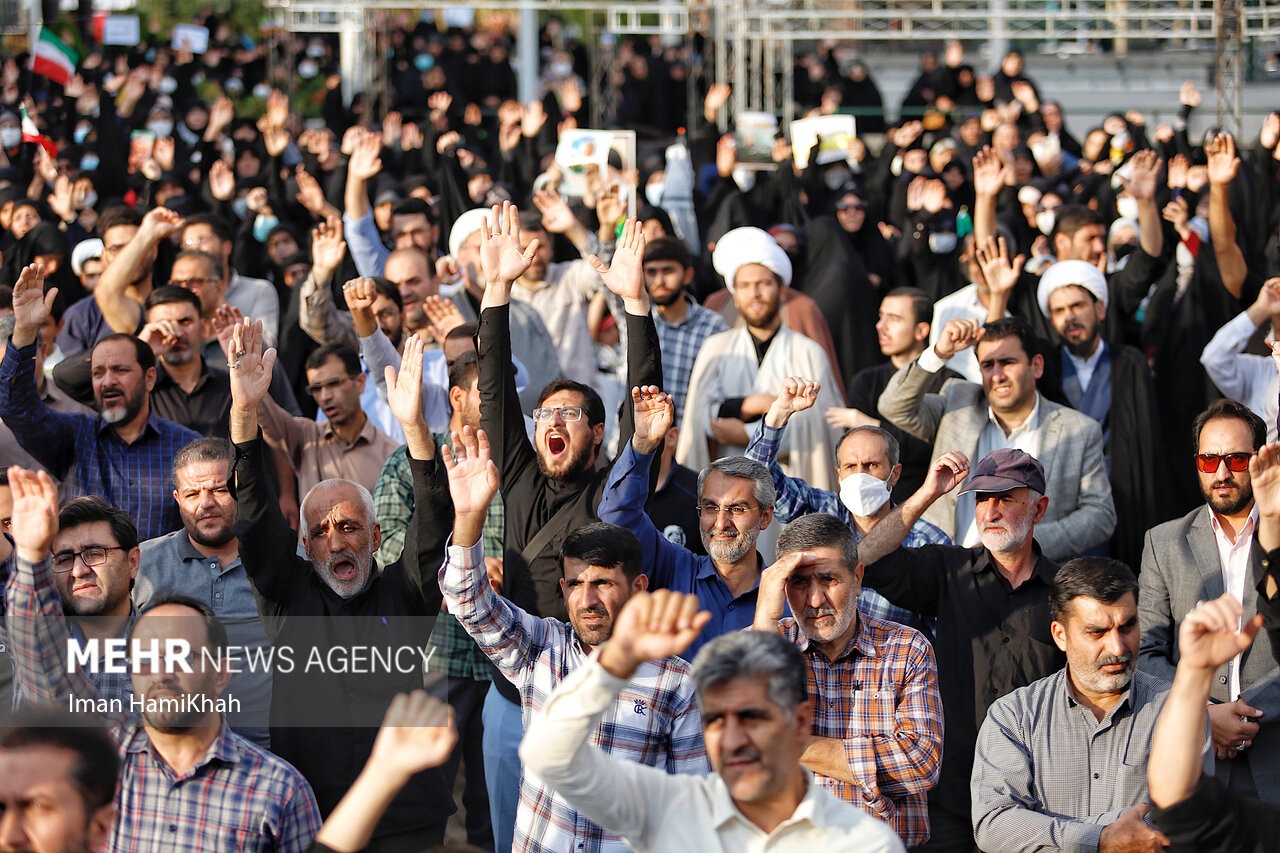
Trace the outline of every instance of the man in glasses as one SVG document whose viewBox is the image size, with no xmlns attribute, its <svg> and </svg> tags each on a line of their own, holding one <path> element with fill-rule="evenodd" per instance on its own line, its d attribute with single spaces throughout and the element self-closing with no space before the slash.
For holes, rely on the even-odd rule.
<svg viewBox="0 0 1280 853">
<path fill-rule="evenodd" d="M 1266 440 L 1266 424 L 1243 403 L 1221 398 L 1198 416 L 1192 426 L 1197 448 L 1194 462 L 1206 504 L 1183 517 L 1160 525 L 1147 532 L 1142 562 L 1139 613 L 1143 630 L 1139 668 L 1172 682 L 1179 655 L 1177 644 L 1180 625 L 1197 604 L 1229 593 L 1242 603 L 1246 621 L 1257 613 L 1257 584 L 1264 554 L 1257 543 L 1258 510 L 1254 498 L 1249 463 Z M 1280 803 L 1280 673 L 1267 636 L 1262 634 L 1250 651 L 1238 655 L 1215 672 L 1209 714 L 1217 763 L 1214 776 L 1234 791 Z"/>
<path fill-rule="evenodd" d="M 323 423 L 288 413 L 267 395 L 259 402 L 259 413 L 264 437 L 270 447 L 289 460 L 297 474 L 297 494 L 305 495 L 319 482 L 333 478 L 349 480 L 373 491 L 385 461 L 399 445 L 375 425 L 362 408 L 361 397 L 367 380 L 355 351 L 344 344 L 328 344 L 314 351 L 306 363 L 307 390 L 326 417 Z"/>
</svg>

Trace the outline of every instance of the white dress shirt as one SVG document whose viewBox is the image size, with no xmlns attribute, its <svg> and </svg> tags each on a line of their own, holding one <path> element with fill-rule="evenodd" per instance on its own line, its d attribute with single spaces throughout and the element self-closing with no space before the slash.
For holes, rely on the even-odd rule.
<svg viewBox="0 0 1280 853">
<path fill-rule="evenodd" d="M 1087 392 L 1090 383 L 1099 361 L 1105 349 L 1105 343 L 1099 338 L 1092 354 L 1082 359 L 1065 347 L 1063 351 L 1074 367 L 1082 392 Z"/>
<path fill-rule="evenodd" d="M 1252 543 L 1259 516 L 1259 510 L 1256 502 L 1251 509 L 1249 518 L 1237 533 L 1234 542 L 1227 538 L 1216 512 L 1210 511 L 1211 525 L 1215 538 L 1223 580 L 1224 590 L 1229 593 L 1239 602 L 1243 603 L 1245 586 L 1250 573 Z M 1233 700 L 1241 694 L 1240 672 L 1242 655 L 1236 655 L 1229 664 L 1230 681 L 1229 688 Z"/>
<path fill-rule="evenodd" d="M 718 773 L 703 778 L 668 774 L 659 769 L 613 759 L 586 741 L 604 711 L 615 703 L 626 682 L 610 675 L 598 662 L 598 651 L 586 664 L 567 677 L 530 722 L 519 752 L 526 767 L 593 821 L 623 837 L 635 851 L 710 853 L 886 853 L 903 851 L 903 844 L 887 825 L 821 789 L 806 772 L 807 793 L 791 816 L 767 834 L 738 810 Z"/>
<path fill-rule="evenodd" d="M 985 323 L 989 310 L 979 299 L 976 285 L 970 284 L 940 299 L 935 303 L 929 341 L 929 349 L 935 344 L 947 322 L 953 319 L 973 319 Z M 961 374 L 968 381 L 981 384 L 982 379 L 980 370 L 973 347 L 956 354 L 946 365 Z"/>
<path fill-rule="evenodd" d="M 1277 417 L 1280 406 L 1280 375 L 1272 358 L 1268 356 L 1245 353 L 1245 349 L 1257 328 L 1247 312 L 1242 312 L 1220 328 L 1203 350 L 1200 360 L 1208 375 L 1225 397 L 1243 402 L 1267 424 L 1267 441 L 1271 443 L 1277 441 Z"/>
</svg>

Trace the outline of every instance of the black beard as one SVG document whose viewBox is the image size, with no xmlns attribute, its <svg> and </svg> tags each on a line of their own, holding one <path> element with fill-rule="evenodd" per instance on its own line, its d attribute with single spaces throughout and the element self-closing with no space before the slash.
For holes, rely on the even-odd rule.
<svg viewBox="0 0 1280 853">
<path fill-rule="evenodd" d="M 1078 344 L 1074 344 L 1066 338 L 1063 338 L 1063 344 L 1071 354 L 1078 358 L 1085 359 L 1092 355 L 1095 351 L 1098 339 L 1097 329 L 1095 329 L 1094 335 Z"/>
<path fill-rule="evenodd" d="M 541 453 L 536 454 L 540 472 L 549 479 L 568 481 L 576 479 L 590 468 L 594 462 L 592 446 L 587 446 L 570 457 L 567 467 L 562 475 L 553 474 L 548 467 Z"/>
<path fill-rule="evenodd" d="M 1221 515 L 1233 515 L 1241 511 L 1253 501 L 1252 487 L 1240 487 L 1237 481 L 1236 485 L 1240 488 L 1240 494 L 1237 499 L 1229 501 L 1217 498 L 1212 493 L 1212 485 L 1206 490 L 1202 485 L 1202 491 L 1207 502 L 1213 510 Z"/>
<path fill-rule="evenodd" d="M 683 289 L 678 289 L 661 298 L 655 297 L 651 295 L 651 300 L 656 306 L 665 307 L 674 304 L 683 294 Z"/>
</svg>

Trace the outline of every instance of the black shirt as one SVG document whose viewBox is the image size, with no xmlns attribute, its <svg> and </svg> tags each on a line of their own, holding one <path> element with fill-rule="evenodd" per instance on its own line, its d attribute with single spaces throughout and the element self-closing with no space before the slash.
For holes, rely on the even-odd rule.
<svg viewBox="0 0 1280 853">
<path fill-rule="evenodd" d="M 1280 807 L 1230 792 L 1214 779 L 1202 774 L 1196 787 L 1189 797 L 1165 809 L 1153 808 L 1149 816 L 1154 825 L 1170 839 L 1169 851 L 1194 851 L 1198 853 L 1263 853 L 1280 850 L 1280 835 L 1275 831 L 1280 825 Z"/>
<path fill-rule="evenodd" d="M 651 521 L 664 537 L 698 555 L 706 554 L 702 541 L 697 508 L 698 498 L 697 482 L 698 474 L 690 469 L 673 462 L 668 479 L 664 486 L 650 497 L 646 510 Z"/>
<path fill-rule="evenodd" d="M 1059 567 L 1043 555 L 1037 542 L 1032 544 L 1037 562 L 1030 577 L 1014 590 L 983 547 L 930 545 L 917 548 L 900 548 L 866 568 L 863 582 L 897 606 L 937 620 L 935 650 L 939 676 L 939 685 L 946 721 L 940 783 L 930 794 L 930 802 L 967 819 L 970 814 L 970 778 L 978 730 L 992 704 L 1001 697 L 1063 668 L 1066 658 L 1053 641 L 1050 630 L 1049 589 Z"/>
<path fill-rule="evenodd" d="M 187 427 L 205 436 L 229 437 L 229 416 L 231 401 L 229 375 L 226 371 L 212 368 L 202 360 L 201 374 L 191 392 L 187 393 L 167 372 L 162 361 L 156 363 L 157 379 L 151 394 L 152 409 L 162 417 Z"/>
</svg>

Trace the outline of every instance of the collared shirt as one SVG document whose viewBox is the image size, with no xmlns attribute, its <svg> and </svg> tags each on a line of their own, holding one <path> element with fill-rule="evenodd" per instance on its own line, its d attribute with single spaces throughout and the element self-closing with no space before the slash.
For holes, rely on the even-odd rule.
<svg viewBox="0 0 1280 853">
<path fill-rule="evenodd" d="M 1252 567 L 1251 554 L 1252 544 L 1259 517 L 1259 508 L 1254 502 L 1248 519 L 1237 533 L 1234 542 L 1227 537 L 1216 512 L 1209 511 L 1210 521 L 1219 557 L 1219 564 L 1223 579 L 1223 588 L 1239 602 L 1243 602 L 1246 583 L 1251 574 Z M 1230 680 L 1229 688 L 1232 699 L 1239 697 L 1241 691 L 1240 672 L 1243 655 L 1236 655 L 1229 664 Z"/>
<path fill-rule="evenodd" d="M 641 541 L 643 565 L 652 589 L 672 589 L 697 595 L 701 608 L 711 613 L 711 619 L 691 646 L 681 656 L 691 662 L 703 645 L 721 634 L 751 627 L 754 618 L 759 582 L 759 577 L 749 590 L 735 596 L 718 572 L 710 556 L 695 554 L 665 538 L 658 530 L 644 510 L 649 481 L 648 473 L 654 454 L 640 455 L 628 441 L 610 471 L 598 512 L 600 520 L 632 530 Z"/>
<path fill-rule="evenodd" d="M 57 347 L 68 357 L 90 351 L 97 342 L 113 333 L 102 314 L 95 298 L 89 294 L 68 307 L 64 314 L 62 327 L 56 338 Z"/>
<path fill-rule="evenodd" d="M 524 729 L 564 678 L 587 663 L 588 656 L 569 623 L 532 617 L 492 590 L 484 571 L 482 541 L 469 548 L 450 545 L 439 575 L 440 586 L 450 611 L 520 693 Z M 687 664 L 677 657 L 646 662 L 616 698 L 590 736 L 590 743 L 619 759 L 662 769 L 665 773 L 704 774 L 708 771 L 699 713 Z M 533 773 L 522 771 L 514 848 L 522 853 L 560 853 L 583 850 L 604 853 L 631 849 L 623 839 L 588 820 Z"/>
<path fill-rule="evenodd" d="M 33 687 L 34 700 L 69 707 L 70 699 L 93 700 L 117 698 L 122 702 L 104 712 L 119 750 L 122 768 L 115 795 L 116 815 L 108 848 L 120 851 L 204 853 L 211 850 L 306 851 L 322 823 L 314 796 L 303 777 L 284 761 L 232 732 L 224 722 L 204 758 L 179 777 L 153 747 L 145 729 L 129 714 L 132 689 L 126 697 L 111 697 L 99 690 L 81 667 L 72 670 L 67 652 L 68 628 L 53 584 L 51 559 L 33 565 L 16 556 L 7 596 L 20 598 L 23 604 L 9 616 L 17 677 Z M 25 626 L 19 629 L 24 640 L 14 634 L 14 623 Z"/>
<path fill-rule="evenodd" d="M 387 459 L 373 493 L 375 514 L 382 532 L 382 542 L 376 554 L 379 565 L 390 565 L 401 557 L 409 523 L 416 506 L 410 466 L 406 447 L 400 447 Z M 451 677 L 481 681 L 492 681 L 490 661 L 457 620 L 443 616 L 436 620 L 431 633 L 430 646 L 437 650 L 426 663 L 424 670 L 430 672 L 442 672 Z M 491 502 L 484 522 L 483 535 L 485 552 L 496 555 L 503 553 L 504 510 L 500 493 Z M 437 448 L 450 442 L 447 433 L 438 433 L 433 435 Z"/>
<path fill-rule="evenodd" d="M 279 328 L 280 304 L 277 292 L 271 283 L 263 279 L 249 277 L 233 272 L 232 278 L 224 292 L 223 300 L 226 305 L 238 308 L 249 319 L 262 321 L 264 328 L 264 345 L 274 345 L 277 339 Z"/>
<path fill-rule="evenodd" d="M 979 299 L 976 285 L 970 284 L 936 301 L 928 348 L 930 352 L 937 342 L 947 322 L 954 319 L 971 319 L 985 323 L 989 310 Z M 981 385 L 982 379 L 975 349 L 971 347 L 956 354 L 946 362 L 947 366 L 961 374 L 966 380 Z"/>
<path fill-rule="evenodd" d="M 600 278 L 585 260 L 549 264 L 544 281 L 531 288 L 520 281 L 511 288 L 511 298 L 532 306 L 541 317 L 554 343 L 564 376 L 594 387 L 598 385 L 595 353 L 587 322 L 588 304 L 601 286 Z"/>
<path fill-rule="evenodd" d="M 289 415 L 268 396 L 258 408 L 264 436 L 269 444 L 287 457 L 296 469 L 298 496 L 303 496 L 317 483 L 329 478 L 344 478 L 360 484 L 372 492 L 384 463 L 398 445 L 367 418 L 359 434 L 350 444 L 337 435 L 329 423 L 318 423 L 306 418 Z"/>
<path fill-rule="evenodd" d="M 689 381 L 697 355 L 704 341 L 713 334 L 726 331 L 729 327 L 721 315 L 702 306 L 690 295 L 686 293 L 687 310 L 685 318 L 678 323 L 670 323 L 663 317 L 657 305 L 652 308 L 652 313 L 658 333 L 662 356 L 664 390 L 672 396 L 676 406 L 677 416 L 682 416 L 685 409 Z"/>
<path fill-rule="evenodd" d="M 1247 312 L 1243 311 L 1218 330 L 1202 352 L 1200 361 L 1206 372 L 1224 396 L 1243 402 L 1267 424 L 1268 443 L 1277 441 L 1277 418 L 1280 407 L 1280 377 L 1271 356 L 1246 353 L 1245 349 L 1257 328 Z"/>
<path fill-rule="evenodd" d="M 1078 357 L 1068 348 L 1064 346 L 1061 351 L 1074 367 L 1082 392 L 1087 391 L 1094 372 L 1103 354 L 1107 349 L 1105 342 L 1099 339 L 1093 353 L 1087 357 L 1083 358 Z"/>
<path fill-rule="evenodd" d="M 934 648 L 938 663 L 939 683 L 946 719 L 943 767 L 939 783 L 930 796 L 930 802 L 966 819 L 969 815 L 969 782 L 976 735 L 990 705 L 1002 696 L 1063 668 L 1066 660 L 1050 635 L 1049 589 L 1058 569 L 1033 541 L 1035 565 L 1029 578 L 1014 589 L 984 547 L 926 546 L 915 549 L 899 548 L 866 568 L 863 581 L 897 605 L 938 619 Z"/>
<path fill-rule="evenodd" d="M 545 779 L 577 809 L 624 838 L 637 853 L 684 851 L 737 853 L 902 853 L 902 843 L 885 824 L 830 794 L 805 770 L 806 793 L 793 813 L 767 834 L 738 809 L 719 774 L 702 777 L 669 775 L 653 768 L 615 759 L 587 741 L 604 716 L 617 704 L 629 684 L 610 675 L 594 658 L 567 677 L 546 703 L 545 709 L 527 724 L 520 754 L 527 769 Z"/>
<path fill-rule="evenodd" d="M 928 641 L 918 631 L 862 615 L 846 649 L 832 661 L 800 629 L 794 618 L 784 618 L 778 623 L 782 634 L 801 649 L 808 664 L 808 696 L 814 705 L 813 735 L 841 740 L 855 784 L 815 773 L 816 781 L 833 794 L 888 823 L 909 848 L 925 843 L 930 833 L 926 794 L 939 780 L 943 741 L 943 713 L 935 655 Z"/>
<path fill-rule="evenodd" d="M 230 647 L 235 651 L 236 668 L 224 693 L 239 700 L 239 710 L 228 710 L 226 717 L 233 730 L 263 747 L 269 747 L 269 718 L 272 682 L 271 671 L 255 653 L 265 653 L 271 646 L 261 622 L 256 599 L 238 554 L 227 566 L 222 566 L 217 557 L 204 556 L 193 545 L 187 531 L 183 529 L 142 543 L 139 568 L 131 595 L 137 611 L 144 612 L 151 603 L 172 596 L 187 597 L 207 605 L 226 627 Z"/>
<path fill-rule="evenodd" d="M 862 538 L 854 525 L 852 515 L 836 493 L 812 487 L 802 479 L 786 476 L 777 461 L 778 449 L 783 430 L 763 423 L 746 450 L 746 456 L 765 465 L 772 475 L 776 493 L 774 509 L 776 521 L 783 524 L 809 513 L 824 513 L 835 516 L 851 526 L 859 542 Z M 920 630 L 932 640 L 935 621 L 895 606 L 877 592 L 864 586 L 858 600 L 859 611 L 877 619 L 895 622 Z M 908 531 L 901 545 L 907 548 L 917 548 L 927 544 L 952 545 L 951 537 L 934 525 L 920 518 Z"/>
<path fill-rule="evenodd" d="M 157 382 L 151 393 L 151 403 L 154 411 L 162 417 L 193 430 L 205 436 L 229 437 L 229 415 L 231 404 L 231 393 L 229 375 L 226 371 L 211 368 L 202 359 L 201 372 L 189 394 L 170 375 L 161 360 L 157 364 Z"/>
<path fill-rule="evenodd" d="M 1134 805 L 1148 800 L 1147 767 L 1155 724 L 1169 690 L 1168 683 L 1137 670 L 1119 701 L 1099 722 L 1091 709 L 1074 699 L 1066 668 L 1000 699 L 992 706 L 980 732 L 972 777 L 972 810 L 976 839 L 981 849 L 1025 853 L 1044 849 L 1096 850 L 1103 829 Z"/>
<path fill-rule="evenodd" d="M 140 539 L 152 538 L 181 528 L 181 519 L 172 496 L 171 469 L 173 456 L 185 445 L 201 436 L 193 431 L 151 413 L 142 434 L 129 445 L 98 416 L 58 413 L 49 409 L 37 394 L 34 376 L 35 343 L 20 349 L 10 344 L 0 365 L 0 414 L 22 447 L 62 480 L 75 476 L 70 488 L 71 496 L 100 495 L 129 514 L 136 524 Z"/>
<path fill-rule="evenodd" d="M 1012 428 L 1007 435 L 992 410 L 988 406 L 988 420 L 980 434 L 973 465 L 995 449 L 1014 448 L 1022 450 L 1036 458 L 1040 456 L 1040 428 L 1041 395 L 1036 391 L 1034 409 L 1023 423 Z M 977 526 L 975 493 L 969 492 L 958 496 L 956 503 L 956 531 L 965 531 L 959 538 L 959 544 L 970 547 L 982 544 Z"/>
<path fill-rule="evenodd" d="M 32 470 L 44 469 L 43 465 L 20 445 L 17 438 L 5 423 L 0 418 L 0 461 L 9 466 L 17 465 Z M 80 414 L 96 418 L 96 413 L 91 409 L 74 400 L 63 391 L 50 379 L 46 378 L 40 398 L 51 411 Z M 71 490 L 72 484 L 63 482 L 60 477 L 51 473 L 59 492 L 59 504 L 64 505 L 72 499 Z"/>
</svg>

